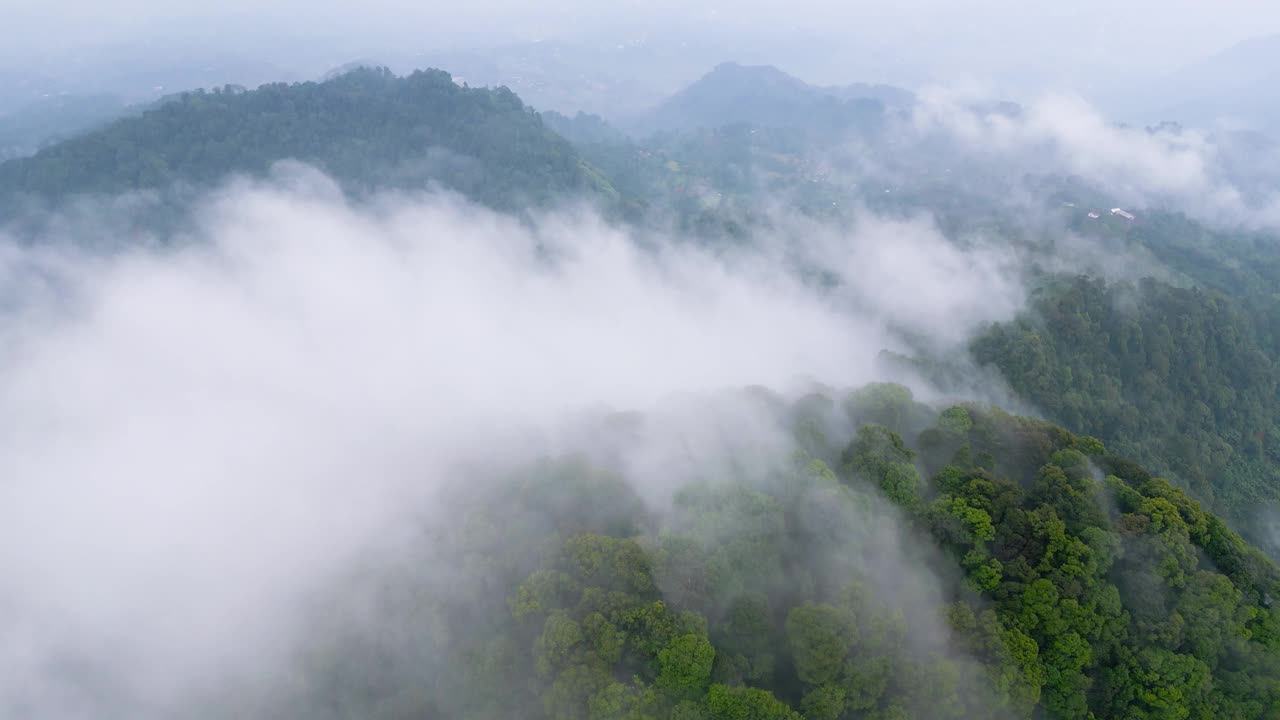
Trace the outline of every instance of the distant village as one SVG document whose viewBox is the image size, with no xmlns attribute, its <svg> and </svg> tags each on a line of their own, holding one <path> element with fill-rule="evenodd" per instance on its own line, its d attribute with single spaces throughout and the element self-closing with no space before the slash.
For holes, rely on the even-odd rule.
<svg viewBox="0 0 1280 720">
<path fill-rule="evenodd" d="M 1136 219 L 1135 215 L 1119 207 L 1108 210 L 1111 215 L 1125 219 L 1125 220 L 1132 221 Z M 1087 212 L 1087 217 L 1091 219 L 1097 219 L 1101 218 L 1101 212 L 1094 210 Z M 1072 202 L 1064 202 L 1064 206 L 1075 209 L 1076 205 Z"/>
</svg>

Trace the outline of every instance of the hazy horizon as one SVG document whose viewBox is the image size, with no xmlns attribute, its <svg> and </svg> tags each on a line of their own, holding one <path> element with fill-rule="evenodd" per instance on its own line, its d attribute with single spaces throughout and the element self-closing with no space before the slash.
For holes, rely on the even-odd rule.
<svg viewBox="0 0 1280 720">
<path fill-rule="evenodd" d="M 692 68 L 706 66 L 709 58 L 775 64 L 815 84 L 878 82 L 914 87 L 930 84 L 982 84 L 994 92 L 1019 97 L 1046 90 L 1114 95 L 1194 63 L 1244 41 L 1280 31 L 1280 7 L 1254 0 L 1231 0 L 1216 5 L 1089 2 L 1035 7 L 1003 0 L 943 4 L 922 0 L 894 4 L 802 2 L 779 8 L 763 3 L 712 3 L 689 11 L 676 2 L 636 3 L 605 9 L 562 0 L 530 10 L 518 4 L 491 0 L 454 7 L 418 6 L 393 0 L 373 0 L 354 9 L 295 2 L 274 3 L 268 8 L 236 0 L 211 7 L 179 2 L 160 9 L 148 2 L 93 3 L 73 0 L 4 8 L 6 22 L 0 32 L 0 74 L 53 78 L 53 85 L 108 72 L 102 62 L 163 74 L 154 65 L 206 69 L 210 84 L 254 78 L 289 80 L 310 79 L 330 68 L 360 57 L 409 57 L 546 40 L 605 46 L 666 45 L 690 51 L 680 61 Z"/>
</svg>

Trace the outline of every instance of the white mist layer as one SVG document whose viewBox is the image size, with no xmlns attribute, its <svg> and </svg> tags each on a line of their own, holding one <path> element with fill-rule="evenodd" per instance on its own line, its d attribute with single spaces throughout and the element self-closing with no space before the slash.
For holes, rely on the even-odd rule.
<svg viewBox="0 0 1280 720">
<path fill-rule="evenodd" d="M 0 258 L 5 289 L 0 350 L 0 564 L 0 711 L 69 718 L 170 714 L 192 693 L 226 675 L 251 675 L 282 662 L 289 646 L 291 608 L 362 550 L 419 511 L 456 462 L 522 452 L 525 428 L 551 430 L 576 409 L 601 406 L 645 410 L 674 395 L 753 385 L 785 389 L 808 377 L 845 387 L 874 379 L 874 355 L 894 343 L 885 323 L 950 338 L 981 321 L 1005 318 L 1021 303 L 1021 289 L 993 259 L 963 257 L 927 224 L 872 221 L 846 236 L 830 232 L 820 240 L 820 255 L 848 260 L 846 291 L 822 295 L 781 269 L 771 251 L 719 257 L 665 241 L 649 252 L 589 213 L 552 214 L 525 225 L 447 197 L 396 198 L 360 208 L 346 204 L 326 181 L 309 175 L 300 182 L 232 186 L 205 206 L 196 240 L 180 249 L 139 249 L 105 256 L 7 246 Z M 661 468 L 665 454 L 648 447 L 633 465 Z M 121 708 L 103 707 L 102 696 L 121 698 Z"/>
<path fill-rule="evenodd" d="M 1271 143 L 1255 148 L 1257 138 L 1172 125 L 1147 128 L 1125 126 L 1111 122 L 1097 108 L 1075 94 L 1045 93 L 1015 113 L 987 110 L 994 100 L 979 93 L 943 88 L 924 89 L 906 130 L 911 143 L 942 136 L 976 157 L 1005 162 L 1010 176 L 1056 174 L 1076 177 L 1111 195 L 1111 203 L 1128 207 L 1155 207 L 1184 213 L 1210 224 L 1272 230 L 1280 227 L 1280 198 L 1275 171 L 1276 149 Z"/>
</svg>

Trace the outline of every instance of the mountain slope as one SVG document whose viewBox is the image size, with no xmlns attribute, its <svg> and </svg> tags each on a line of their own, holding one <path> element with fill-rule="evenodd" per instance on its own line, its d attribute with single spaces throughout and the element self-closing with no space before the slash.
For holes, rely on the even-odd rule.
<svg viewBox="0 0 1280 720">
<path fill-rule="evenodd" d="M 261 174 L 278 160 L 293 159 L 315 164 L 354 191 L 383 187 L 421 187 L 433 180 L 489 204 L 508 207 L 546 200 L 562 192 L 608 190 L 582 162 L 570 144 L 545 127 L 539 117 L 507 89 L 488 90 L 459 87 L 445 71 L 426 71 L 399 78 L 384 70 L 359 69 L 321 83 L 272 84 L 250 91 L 235 88 L 187 93 L 139 116 L 123 119 L 90 134 L 47 148 L 34 156 L 0 164 L 0 197 L 12 201 L 27 194 L 51 201 L 82 193 L 118 193 L 132 190 L 165 188 L 177 182 L 206 186 L 234 173 Z"/>
<path fill-rule="evenodd" d="M 402 574 L 368 592 L 389 609 L 340 643 L 328 642 L 333 626 L 315 630 L 311 669 L 324 680 L 272 715 L 288 717 L 633 718 L 716 720 L 1051 718 L 1057 720 L 1232 718 L 1274 720 L 1280 697 L 1280 572 L 1179 490 L 1083 436 L 988 408 L 953 406 L 939 413 L 914 401 L 907 388 L 878 384 L 840 396 L 813 394 L 793 403 L 762 390 L 747 394 L 794 431 L 799 449 L 789 463 L 741 463 L 731 475 L 701 473 L 710 458 L 687 455 L 666 470 L 695 480 L 675 490 L 662 513 L 647 512 L 635 479 L 577 457 L 545 460 L 501 484 L 468 493 L 466 519 L 447 537 L 449 587 L 443 591 Z M 623 443 L 645 438 L 647 420 L 613 424 Z M 426 559 L 438 543 L 434 535 L 421 549 Z"/>
<path fill-rule="evenodd" d="M 1036 296 L 1032 309 L 1017 320 L 995 326 L 973 345 L 977 361 L 995 366 L 1019 394 L 1068 427 L 1104 438 L 1108 445 L 1188 485 L 1198 497 L 1256 542 L 1275 543 L 1267 529 L 1274 519 L 1257 514 L 1265 507 L 1280 507 L 1280 405 L 1280 373 L 1269 339 L 1235 300 L 1200 288 L 1177 288 L 1148 278 L 1135 286 L 1080 278 L 1052 284 Z"/>
</svg>

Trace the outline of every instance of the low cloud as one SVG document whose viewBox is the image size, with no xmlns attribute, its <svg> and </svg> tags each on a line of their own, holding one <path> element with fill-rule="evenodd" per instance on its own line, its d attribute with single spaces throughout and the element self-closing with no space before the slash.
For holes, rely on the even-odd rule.
<svg viewBox="0 0 1280 720">
<path fill-rule="evenodd" d="M 364 552 L 424 512 L 461 463 L 516 461 L 521 454 L 573 446 L 570 418 L 585 407 L 649 411 L 679 395 L 761 384 L 787 393 L 815 379 L 841 388 L 876 379 L 875 358 L 883 348 L 901 348 L 900 330 L 960 341 L 965 328 L 1013 314 L 1023 293 L 996 256 L 960 252 L 926 222 L 867 220 L 848 234 L 828 229 L 805 252 L 837 264 L 843 283 L 821 290 L 787 270 L 780 248 L 717 254 L 660 237 L 644 245 L 588 211 L 561 211 L 522 222 L 441 194 L 387 197 L 355 206 L 313 170 L 291 168 L 267 183 L 233 183 L 200 206 L 190 235 L 133 249 L 94 251 L 118 226 L 105 216 L 97 231 L 73 223 L 79 244 L 48 244 L 43 238 L 11 237 L 0 252 L 0 278 L 5 279 L 0 357 L 0 565 L 6 569 L 0 589 L 0 708 L 6 714 L 72 718 L 172 716 L 185 699 L 228 677 L 249 677 L 285 662 L 291 642 L 291 619 L 301 600 Z M 673 454 L 649 447 L 629 464 L 654 476 Z"/>
<path fill-rule="evenodd" d="M 1165 125 L 1153 128 L 1139 128 L 1113 124 L 1085 100 L 1071 94 L 1047 94 L 1018 109 L 996 107 L 979 93 L 936 88 L 920 92 L 920 102 L 911 118 L 910 132 L 920 139 L 941 137 L 954 142 L 968 156 L 1000 165 L 1016 176 L 1071 175 L 1108 194 L 1116 205 L 1160 208 L 1184 212 L 1210 222 L 1274 228 L 1280 220 L 1280 196 L 1257 178 L 1262 169 L 1226 139 L 1192 128 Z"/>
</svg>

